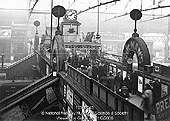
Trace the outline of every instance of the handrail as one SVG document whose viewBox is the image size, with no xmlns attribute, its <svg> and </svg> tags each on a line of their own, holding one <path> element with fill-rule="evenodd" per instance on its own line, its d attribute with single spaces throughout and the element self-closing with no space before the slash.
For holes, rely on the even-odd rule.
<svg viewBox="0 0 170 121">
<path fill-rule="evenodd" d="M 6 69 L 7 69 L 11 68 L 15 66 L 21 62 L 25 61 L 26 59 L 30 58 L 36 54 L 31 54 L 29 55 L 28 55 L 23 58 L 22 58 L 11 65 L 6 67 Z"/>
<path fill-rule="evenodd" d="M 77 81 L 79 81 L 80 84 L 85 87 L 86 91 L 90 94 L 91 93 L 90 90 L 90 82 L 91 78 L 82 72 L 70 65 L 68 65 L 68 71 L 70 72 L 69 68 L 70 69 L 74 70 L 75 73 L 71 73 L 71 75 L 69 72 L 69 76 L 70 76 Z M 78 78 L 79 77 L 81 78 Z"/>
<path fill-rule="evenodd" d="M 21 100 L 22 100 L 22 99 L 24 96 L 29 95 L 32 93 L 34 93 L 41 89 L 41 87 L 45 85 L 46 83 L 51 82 L 48 80 L 52 80 L 55 78 L 52 78 L 52 74 L 51 74 L 49 75 L 48 75 L 32 83 L 26 87 L 9 96 L 4 99 L 0 101 L 0 114 L 5 110 L 15 104 Z"/>
<path fill-rule="evenodd" d="M 37 51 L 34 52 L 39 55 L 41 58 L 45 60 L 50 67 L 53 67 L 50 65 L 50 61 L 46 56 L 40 55 L 42 54 Z"/>
</svg>

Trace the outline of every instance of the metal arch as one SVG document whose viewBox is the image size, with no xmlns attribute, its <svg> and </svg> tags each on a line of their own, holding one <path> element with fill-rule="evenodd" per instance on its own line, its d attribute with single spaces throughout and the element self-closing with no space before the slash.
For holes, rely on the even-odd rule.
<svg viewBox="0 0 170 121">
<path fill-rule="evenodd" d="M 132 38 L 128 39 L 124 46 L 122 58 L 122 64 L 125 66 L 132 66 L 132 64 L 128 64 L 127 61 L 129 58 L 133 59 L 134 52 L 136 54 L 138 62 L 138 70 L 142 70 L 143 72 L 144 68 L 144 65 L 150 65 L 151 63 L 150 59 L 150 55 L 149 50 L 146 44 L 142 38 L 138 37 L 130 37 Z"/>
</svg>

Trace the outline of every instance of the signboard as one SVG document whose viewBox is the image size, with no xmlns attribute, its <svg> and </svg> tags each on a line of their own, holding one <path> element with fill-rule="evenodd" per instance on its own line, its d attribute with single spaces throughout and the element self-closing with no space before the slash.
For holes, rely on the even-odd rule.
<svg viewBox="0 0 170 121">
<path fill-rule="evenodd" d="M 73 90 L 69 87 L 71 86 L 67 85 L 67 94 L 66 98 L 68 102 L 69 102 L 72 107 L 73 107 Z"/>
<path fill-rule="evenodd" d="M 125 71 L 123 71 L 123 81 L 126 76 L 127 72 Z"/>
<path fill-rule="evenodd" d="M 110 71 L 113 71 L 115 74 L 116 72 L 116 65 L 114 64 L 110 64 L 111 66 L 110 67 Z M 113 67 L 113 70 L 112 69 Z"/>
<path fill-rule="evenodd" d="M 138 91 L 142 93 L 143 93 L 143 77 L 139 76 L 138 77 Z"/>
<path fill-rule="evenodd" d="M 168 95 L 168 85 L 164 84 L 161 84 L 161 97 L 163 97 L 167 95 Z"/>
<path fill-rule="evenodd" d="M 156 121 L 170 121 L 170 114 L 169 116 L 170 112 L 170 95 L 166 95 L 168 96 L 164 97 L 156 103 L 155 104 L 155 110 L 156 108 L 155 113 Z"/>
<path fill-rule="evenodd" d="M 91 107 L 89 107 L 83 100 L 82 102 L 82 121 L 97 121 L 97 115 L 92 111 Z"/>
<path fill-rule="evenodd" d="M 40 24 L 40 23 L 37 19 L 34 23 L 34 24 L 37 28 Z"/>
<path fill-rule="evenodd" d="M 53 8 L 52 9 L 52 14 L 56 17 L 63 17 L 65 15 L 66 11 L 64 7 L 59 5 L 58 5 Z"/>
<path fill-rule="evenodd" d="M 68 121 L 72 121 L 73 119 L 73 112 L 69 106 L 68 107 Z"/>
<path fill-rule="evenodd" d="M 53 71 L 53 76 L 56 77 L 57 76 L 57 72 L 55 71 Z"/>
<path fill-rule="evenodd" d="M 156 74 L 157 73 L 161 74 L 161 65 L 156 63 L 153 63 L 153 70 Z"/>
<path fill-rule="evenodd" d="M 46 97 L 49 104 L 56 100 L 57 98 L 55 94 L 53 89 L 51 88 L 53 87 L 50 87 L 46 89 Z"/>
<path fill-rule="evenodd" d="M 133 9 L 130 13 L 130 17 L 134 20 L 139 20 L 142 16 L 142 15 L 141 11 L 137 9 Z"/>
</svg>

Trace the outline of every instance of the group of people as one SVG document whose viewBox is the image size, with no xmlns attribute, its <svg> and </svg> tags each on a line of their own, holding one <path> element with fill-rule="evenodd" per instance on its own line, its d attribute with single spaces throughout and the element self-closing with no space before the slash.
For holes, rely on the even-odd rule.
<svg viewBox="0 0 170 121">
<path fill-rule="evenodd" d="M 137 75 L 135 71 L 133 72 L 128 72 L 125 78 L 123 80 L 123 77 L 121 73 L 122 72 L 118 72 L 115 76 L 115 80 L 114 84 L 115 90 L 113 91 L 115 91 L 119 94 L 125 98 L 129 98 L 131 96 L 128 94 L 133 93 L 131 94 L 136 94 L 137 90 Z"/>
<path fill-rule="evenodd" d="M 155 107 L 153 106 L 157 101 L 161 99 L 161 86 L 160 82 L 156 81 L 150 81 L 144 85 L 144 91 L 142 95 L 143 101 L 142 99 L 141 107 L 142 107 L 144 111 L 147 115 L 146 119 L 149 120 L 151 119 L 151 115 L 155 112 Z"/>
<path fill-rule="evenodd" d="M 157 100 L 158 100 L 157 96 L 155 97 L 154 98 L 155 93 L 153 92 L 155 88 L 153 86 L 150 82 L 144 85 L 144 91 L 142 95 L 142 101 L 140 107 L 141 105 L 141 107 L 147 115 L 146 120 L 150 120 L 151 118 L 151 114 L 152 114 L 154 110 L 153 105 L 156 101 Z M 126 98 L 129 98 L 129 93 L 134 94 L 136 94 L 137 90 L 137 86 L 138 80 L 137 82 L 138 78 L 136 72 L 131 72 L 133 73 L 127 73 L 126 78 L 125 76 L 124 81 L 119 73 L 118 75 L 120 79 L 121 78 L 122 79 L 117 80 L 120 82 L 120 87 L 118 89 L 120 90 L 121 88 L 121 93 L 119 92 L 120 95 Z"/>
<path fill-rule="evenodd" d="M 127 76 L 123 79 L 122 75 L 119 71 L 118 73 L 114 72 L 108 72 L 107 65 L 105 62 L 98 60 L 93 61 L 88 58 L 87 56 L 81 57 L 78 56 L 78 55 L 68 56 L 67 62 L 71 64 L 71 65 L 79 70 L 90 77 L 101 83 L 107 87 L 114 91 L 119 92 L 119 89 L 120 91 L 123 86 L 123 88 L 127 87 L 128 89 L 128 93 L 131 93 L 136 94 L 137 89 L 137 82 L 136 84 L 137 76 L 136 77 L 135 73 L 127 74 Z"/>
<path fill-rule="evenodd" d="M 107 64 L 101 61 L 91 61 L 86 57 L 82 58 L 78 58 L 78 56 L 74 56 L 70 61 L 68 59 L 68 62 L 72 65 L 77 68 L 85 74 L 99 82 L 104 85 L 108 88 L 120 95 L 126 99 L 130 98 L 130 93 L 132 94 L 136 94 L 137 91 L 138 79 L 137 73 L 135 71 L 131 72 L 127 72 L 127 74 L 125 78 L 123 79 L 121 72 L 116 73 L 114 72 L 108 72 L 107 69 Z M 155 98 L 153 96 L 153 87 L 150 85 L 152 84 L 147 83 L 144 87 L 144 92 L 142 95 L 143 100 L 141 104 L 141 106 L 146 114 L 147 114 L 147 118 L 145 119 L 149 120 L 151 117 L 152 112 L 153 114 L 153 102 Z"/>
<path fill-rule="evenodd" d="M 99 80 L 102 76 L 106 76 L 107 74 L 107 68 L 105 63 L 104 62 L 92 61 L 89 56 L 85 55 L 83 56 L 79 56 L 76 54 L 73 55 L 68 57 L 67 60 L 68 63 L 79 70 L 85 74 L 86 74 L 90 77 L 91 77 L 96 80 Z"/>
</svg>

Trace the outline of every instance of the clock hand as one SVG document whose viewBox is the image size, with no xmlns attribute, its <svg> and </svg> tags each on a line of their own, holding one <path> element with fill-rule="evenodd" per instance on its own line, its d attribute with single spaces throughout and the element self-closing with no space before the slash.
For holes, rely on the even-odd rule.
<svg viewBox="0 0 170 121">
<path fill-rule="evenodd" d="M 68 16 L 71 16 L 75 13 L 72 13 Z"/>
</svg>

